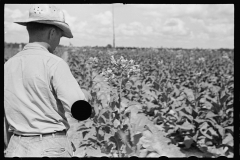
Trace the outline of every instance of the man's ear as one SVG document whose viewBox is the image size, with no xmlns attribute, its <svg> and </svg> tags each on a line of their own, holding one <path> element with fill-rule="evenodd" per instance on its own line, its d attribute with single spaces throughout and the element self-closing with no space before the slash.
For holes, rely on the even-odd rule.
<svg viewBox="0 0 240 160">
<path fill-rule="evenodd" d="M 55 36 L 56 32 L 55 28 L 50 28 L 48 34 L 48 39 L 50 40 Z"/>
</svg>

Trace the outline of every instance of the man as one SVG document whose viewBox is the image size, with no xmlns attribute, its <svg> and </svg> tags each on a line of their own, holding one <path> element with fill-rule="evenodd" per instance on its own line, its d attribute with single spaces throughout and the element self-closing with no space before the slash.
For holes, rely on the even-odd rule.
<svg viewBox="0 0 240 160">
<path fill-rule="evenodd" d="M 73 38 L 71 31 L 64 18 L 64 13 L 53 5 L 40 4 L 31 6 L 29 12 L 29 20 L 22 22 L 14 22 L 26 26 L 29 36 L 29 43 L 24 47 L 22 51 L 18 53 L 7 61 L 4 65 L 4 107 L 5 113 L 4 122 L 5 130 L 4 141 L 7 148 L 5 157 L 71 157 L 73 153 L 73 149 L 66 133 L 70 127 L 65 114 L 71 112 L 71 107 L 76 101 L 81 100 L 87 101 L 77 82 L 73 76 L 66 62 L 60 58 L 52 54 L 55 49 L 59 44 L 61 37 Z M 9 143 L 8 142 L 9 137 L 11 137 Z"/>
</svg>

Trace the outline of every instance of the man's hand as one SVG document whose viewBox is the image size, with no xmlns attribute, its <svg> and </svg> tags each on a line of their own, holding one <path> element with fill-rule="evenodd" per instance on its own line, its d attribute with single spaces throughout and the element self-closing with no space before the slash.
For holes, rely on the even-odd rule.
<svg viewBox="0 0 240 160">
<path fill-rule="evenodd" d="M 13 133 L 8 131 L 9 126 L 6 118 L 4 114 L 4 145 L 5 143 L 4 147 L 7 148 L 8 144 Z"/>
</svg>

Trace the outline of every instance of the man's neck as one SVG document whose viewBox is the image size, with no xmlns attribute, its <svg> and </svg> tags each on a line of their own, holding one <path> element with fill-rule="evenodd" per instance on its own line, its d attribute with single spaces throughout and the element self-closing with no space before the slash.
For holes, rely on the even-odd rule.
<svg viewBox="0 0 240 160">
<path fill-rule="evenodd" d="M 51 47 L 48 43 L 44 42 L 29 42 L 32 43 L 36 43 L 41 45 L 47 49 L 51 54 L 52 52 L 51 51 Z"/>
</svg>

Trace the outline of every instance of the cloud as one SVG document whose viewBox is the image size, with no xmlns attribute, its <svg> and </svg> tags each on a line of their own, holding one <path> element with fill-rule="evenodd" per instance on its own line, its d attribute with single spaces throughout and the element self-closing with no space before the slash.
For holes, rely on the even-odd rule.
<svg viewBox="0 0 240 160">
<path fill-rule="evenodd" d="M 180 19 L 176 18 L 171 18 L 169 19 L 165 19 L 167 20 L 163 21 L 160 19 L 158 19 L 152 23 L 151 24 L 154 29 L 155 32 L 159 34 L 158 35 L 169 37 L 176 36 L 185 36 L 189 34 L 189 30 L 186 26 L 185 22 Z"/>
<path fill-rule="evenodd" d="M 4 18 L 9 19 L 9 18 L 15 20 L 21 18 L 25 16 L 27 16 L 27 11 L 23 12 L 22 12 L 18 9 L 12 10 L 6 7 L 4 9 Z"/>
<path fill-rule="evenodd" d="M 210 38 L 208 34 L 203 32 L 202 32 L 198 34 L 197 33 L 196 38 L 197 38 L 205 40 L 209 40 Z"/>
<path fill-rule="evenodd" d="M 65 22 L 70 26 L 70 28 L 74 30 L 75 28 L 75 22 L 77 18 L 73 16 L 70 15 L 66 10 L 62 10 L 64 13 L 65 18 Z"/>
<path fill-rule="evenodd" d="M 117 26 L 116 27 L 116 35 L 119 36 L 128 36 L 133 37 L 133 36 L 137 37 L 142 38 L 145 36 L 150 36 L 154 37 L 161 36 L 166 37 L 181 36 L 185 36 L 189 34 L 189 29 L 188 29 L 183 21 L 179 19 L 175 18 L 168 19 L 164 21 L 162 19 L 158 18 L 157 20 L 152 22 L 153 23 L 145 24 L 141 23 L 137 21 L 136 21 L 129 23 L 123 23 Z"/>
<path fill-rule="evenodd" d="M 216 19 L 229 18 L 234 16 L 234 5 L 232 4 L 219 4 L 215 5 L 207 5 L 206 10 L 207 8 L 209 15 L 208 13 L 208 18 Z"/>
<path fill-rule="evenodd" d="M 136 37 L 141 36 L 149 36 L 153 34 L 153 30 L 152 26 L 146 26 L 139 22 L 135 21 L 127 24 L 123 23 L 117 26 L 116 27 L 116 34 L 119 36 L 138 36 Z"/>
<path fill-rule="evenodd" d="M 99 39 L 106 38 L 112 36 L 112 14 L 110 11 L 107 11 L 100 13 L 88 18 L 87 20 L 78 22 L 77 20 L 72 19 L 72 29 L 81 37 L 87 38 L 90 39 Z"/>
<path fill-rule="evenodd" d="M 163 15 L 158 11 L 147 11 L 149 12 L 144 12 L 143 15 L 155 17 L 160 17 Z"/>
<path fill-rule="evenodd" d="M 93 19 L 99 22 L 103 25 L 111 25 L 112 21 L 112 12 L 108 11 L 103 12 L 105 13 L 100 13 L 94 16 Z"/>
<path fill-rule="evenodd" d="M 68 23 L 68 24 L 74 35 L 81 33 L 81 35 L 82 37 L 84 32 L 84 36 L 86 36 L 85 33 L 88 26 L 88 22 L 86 21 L 82 21 L 78 22 L 77 19 L 78 21 L 77 17 L 71 15 L 65 10 L 63 10 L 65 17 L 65 22 Z"/>
<path fill-rule="evenodd" d="M 170 27 L 173 26 L 179 26 L 177 25 L 183 22 L 178 19 L 169 19 L 171 20 L 167 20 L 165 23 L 165 25 Z"/>
<path fill-rule="evenodd" d="M 215 33 L 223 35 L 233 35 L 233 26 L 230 24 L 216 24 L 207 26 L 206 27 L 208 31 L 208 32 L 213 33 Z"/>
<path fill-rule="evenodd" d="M 195 37 L 195 33 L 194 35 L 193 31 L 190 31 L 189 38 L 189 40 L 193 40 Z"/>
<path fill-rule="evenodd" d="M 145 5 L 135 5 L 135 7 L 142 9 L 144 13 L 144 15 L 156 17 L 162 16 L 169 17 L 179 17 L 192 15 L 193 16 L 201 16 L 206 14 L 205 10 L 204 9 L 204 5 L 190 4 L 161 4 L 147 5 L 143 4 Z"/>
<path fill-rule="evenodd" d="M 201 19 L 205 21 L 212 21 L 229 23 L 233 23 L 234 19 L 234 5 L 232 4 L 161 4 L 147 5 L 143 4 L 145 5 L 134 5 L 134 7 L 139 8 L 140 8 L 145 16 L 156 18 L 163 18 L 161 17 L 170 18 L 182 18 L 187 17 L 197 19 Z"/>
<path fill-rule="evenodd" d="M 85 21 L 81 22 L 79 22 L 73 25 L 74 30 L 79 33 L 81 33 L 85 32 L 86 28 L 88 25 L 89 24 Z"/>
<path fill-rule="evenodd" d="M 5 32 L 9 33 L 7 32 L 18 31 L 25 31 L 26 29 L 27 28 L 23 26 L 12 22 L 9 22 L 5 21 L 4 24 L 4 28 Z"/>
<path fill-rule="evenodd" d="M 234 34 L 234 24 L 230 23 L 226 23 L 226 21 L 213 21 L 201 19 L 202 20 L 198 19 L 191 18 L 190 21 L 196 25 L 197 25 L 199 29 L 200 27 L 200 31 L 210 34 L 210 36 L 216 37 L 225 36 L 230 36 Z"/>
<path fill-rule="evenodd" d="M 117 25 L 115 30 L 117 35 L 118 34 L 120 36 L 124 35 L 127 36 L 133 36 L 137 33 L 135 29 L 130 25 L 124 24 L 120 24 L 118 27 Z"/>
</svg>

